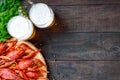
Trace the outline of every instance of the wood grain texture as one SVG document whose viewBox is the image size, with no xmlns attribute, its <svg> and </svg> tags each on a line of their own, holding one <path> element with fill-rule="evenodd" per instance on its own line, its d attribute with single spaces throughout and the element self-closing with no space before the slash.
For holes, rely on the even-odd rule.
<svg viewBox="0 0 120 80">
<path fill-rule="evenodd" d="M 32 0 L 36 3 L 40 2 L 45 3 L 51 5 L 80 5 L 93 4 L 120 4 L 120 0 Z"/>
<path fill-rule="evenodd" d="M 49 73 L 49 79 L 52 80 L 120 80 L 120 70 L 119 72 L 120 66 L 120 15 L 120 0 L 32 0 L 36 3 L 41 2 L 48 4 L 53 10 L 54 11 L 57 22 L 57 26 L 51 29 L 38 29 L 37 27 L 37 33 L 38 35 L 36 39 L 30 41 L 34 44 L 39 48 L 42 48 L 42 52 L 47 62 Z M 27 3 L 23 2 L 24 5 L 28 5 Z"/>
<path fill-rule="evenodd" d="M 66 32 L 120 32 L 120 22 L 119 24 L 120 18 L 120 8 L 119 10 L 120 6 L 118 5 L 110 5 L 112 6 L 107 5 L 93 6 L 95 5 L 91 6 L 52 6 L 52 8 L 54 11 L 56 15 L 56 17 L 58 21 L 58 26 L 64 28 L 62 29 Z"/>
<path fill-rule="evenodd" d="M 54 62 L 50 61 L 48 62 L 51 70 L 51 74 L 53 78 L 49 79 L 52 80 L 120 80 L 120 75 L 119 77 L 120 73 L 119 69 L 120 67 L 120 61 L 115 62 L 117 61 L 58 61 Z"/>
<path fill-rule="evenodd" d="M 43 45 L 42 50 L 47 60 L 56 60 L 54 59 L 59 60 L 120 60 L 120 33 L 52 33 L 54 34 L 50 33 L 49 32 L 48 41 L 46 38 L 46 42 L 43 43 L 46 45 Z M 39 47 L 39 43 L 38 45 L 35 46 Z"/>
<path fill-rule="evenodd" d="M 120 32 L 120 21 L 119 23 L 120 19 L 120 5 L 90 5 L 88 6 L 51 6 L 55 14 L 57 22 L 57 26 L 61 28 L 63 30 L 59 30 L 59 32 L 63 31 L 64 30 L 66 32 Z M 26 5 L 25 3 L 24 5 Z"/>
</svg>

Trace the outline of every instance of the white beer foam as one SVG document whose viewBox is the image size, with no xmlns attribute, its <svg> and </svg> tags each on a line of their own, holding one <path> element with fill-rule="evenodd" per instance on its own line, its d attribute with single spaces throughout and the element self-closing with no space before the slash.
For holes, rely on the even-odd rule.
<svg viewBox="0 0 120 80">
<path fill-rule="evenodd" d="M 34 4 L 31 8 L 29 12 L 29 14 L 30 18 L 35 25 L 40 28 L 46 28 L 47 27 L 53 22 L 54 18 L 54 14 L 51 8 L 46 5 L 47 4 L 41 3 L 36 3 L 38 4 Z"/>
<path fill-rule="evenodd" d="M 22 16 L 17 16 L 13 17 L 8 23 L 7 28 L 9 34 L 14 37 L 20 40 L 26 40 L 27 39 L 32 35 L 33 31 L 33 26 L 31 22 L 27 19 Z"/>
</svg>

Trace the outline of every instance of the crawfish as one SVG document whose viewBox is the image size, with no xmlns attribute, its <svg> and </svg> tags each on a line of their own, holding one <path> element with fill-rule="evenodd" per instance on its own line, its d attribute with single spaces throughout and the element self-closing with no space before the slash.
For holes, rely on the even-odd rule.
<svg viewBox="0 0 120 80">
<path fill-rule="evenodd" d="M 0 55 L 1 55 L 6 52 L 12 50 L 10 49 L 14 48 L 15 44 L 17 43 L 17 39 L 13 38 L 9 40 L 8 40 L 5 42 L 0 42 Z"/>
<path fill-rule="evenodd" d="M 17 74 L 12 70 L 8 68 L 1 68 L 0 71 L 0 77 L 4 78 L 6 80 L 6 79 L 19 80 L 23 80 L 21 77 L 17 76 Z"/>
<path fill-rule="evenodd" d="M 16 59 L 20 58 L 23 54 L 24 56 L 25 50 L 21 48 L 18 48 L 14 50 L 7 53 L 6 57 L 10 58 L 12 60 L 18 60 Z"/>
<path fill-rule="evenodd" d="M 25 51 L 22 49 L 17 50 L 19 49 L 17 49 L 12 51 L 11 51 L 5 54 L 7 55 L 3 56 L 0 56 L 1 60 L 0 61 L 0 67 L 7 67 L 11 65 L 15 62 L 15 60 L 19 59 L 24 53 Z"/>
<path fill-rule="evenodd" d="M 20 46 L 20 48 L 24 48 L 25 50 L 25 56 L 24 54 L 23 59 L 28 59 L 32 58 L 39 52 L 41 51 L 37 49 L 33 49 L 29 46 L 23 43 L 22 43 L 18 45 L 18 49 Z"/>
<path fill-rule="evenodd" d="M 33 68 L 33 71 L 37 69 L 39 67 L 45 66 L 46 68 L 46 66 L 43 62 L 36 58 L 32 59 L 31 60 L 29 59 L 24 59 L 19 62 L 17 66 L 17 68 L 23 70 L 23 69 L 27 69 L 31 71 L 32 71 Z"/>
<path fill-rule="evenodd" d="M 39 68 L 38 64 L 39 64 L 37 60 L 35 59 L 30 59 L 32 60 L 28 59 L 23 59 L 21 60 L 20 61 L 16 66 L 16 70 L 17 69 L 19 74 L 22 78 L 26 80 L 30 80 L 35 79 L 36 80 L 36 79 L 41 77 L 42 80 L 43 75 L 40 75 L 41 71 Z M 46 80 L 48 79 L 43 79 Z M 47 71 L 46 70 L 46 72 L 47 72 Z"/>
<path fill-rule="evenodd" d="M 6 52 L 7 46 L 8 45 L 4 42 L 0 43 L 0 55 L 1 55 Z"/>
</svg>

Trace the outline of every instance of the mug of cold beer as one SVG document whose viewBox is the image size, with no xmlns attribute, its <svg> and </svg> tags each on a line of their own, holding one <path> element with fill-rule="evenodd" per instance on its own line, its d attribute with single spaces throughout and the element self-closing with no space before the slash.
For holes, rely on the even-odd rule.
<svg viewBox="0 0 120 80">
<path fill-rule="evenodd" d="M 37 4 L 32 4 L 32 5 L 29 11 L 29 16 L 34 25 L 39 28 L 48 28 L 54 25 L 55 23 L 55 19 L 53 11 L 49 6 L 43 3 L 35 3 Z"/>
</svg>

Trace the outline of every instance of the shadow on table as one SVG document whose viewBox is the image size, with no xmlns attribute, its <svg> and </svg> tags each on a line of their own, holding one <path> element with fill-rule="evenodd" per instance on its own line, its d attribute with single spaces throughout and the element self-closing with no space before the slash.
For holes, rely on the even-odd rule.
<svg viewBox="0 0 120 80">
<path fill-rule="evenodd" d="M 55 19 L 56 17 L 56 21 L 55 25 L 49 28 L 42 29 L 35 27 L 36 29 L 37 34 L 35 38 L 29 41 L 31 42 L 36 46 L 39 48 L 45 45 L 52 39 L 53 35 L 58 36 L 64 34 L 66 32 L 67 28 L 62 26 L 62 22 L 63 23 L 61 19 L 60 17 L 59 19 L 59 17 L 56 13 L 55 17 L 56 15 Z"/>
</svg>

